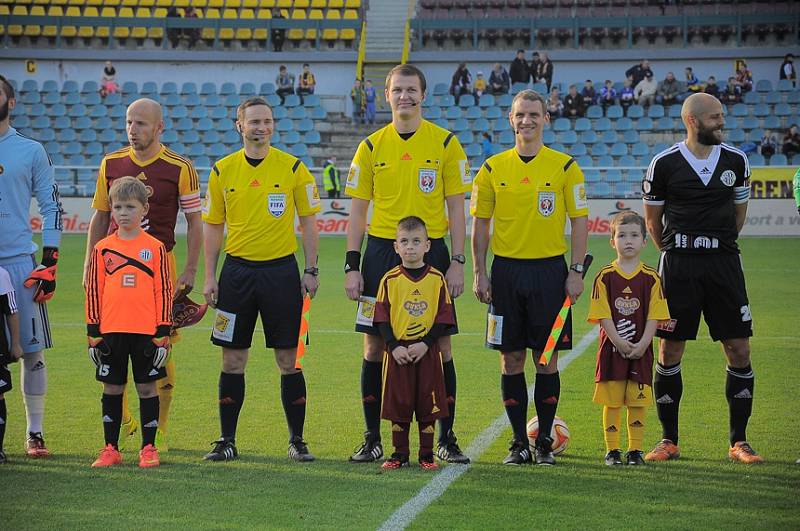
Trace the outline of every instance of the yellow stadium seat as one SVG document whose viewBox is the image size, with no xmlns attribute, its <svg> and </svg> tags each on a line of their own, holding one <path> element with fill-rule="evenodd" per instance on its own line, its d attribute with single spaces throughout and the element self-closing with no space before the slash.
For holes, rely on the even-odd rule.
<svg viewBox="0 0 800 531">
<path fill-rule="evenodd" d="M 155 0 L 139 0 L 139 7 L 146 7 L 150 8 L 155 6 Z"/>
<path fill-rule="evenodd" d="M 309 8 L 310 4 L 310 0 L 294 0 L 293 8 L 300 8 L 304 9 Z"/>
<path fill-rule="evenodd" d="M 239 40 L 249 40 L 253 38 L 253 28 L 237 28 L 235 34 L 235 38 Z M 251 9 L 243 9 L 240 11 L 239 18 L 242 20 L 254 20 L 255 18 L 254 11 Z"/>
<path fill-rule="evenodd" d="M 356 30 L 351 28 L 346 29 L 342 29 L 340 32 L 339 39 L 347 41 L 356 39 Z M 358 12 L 353 9 L 347 9 L 344 13 L 344 20 L 359 20 Z"/>
<path fill-rule="evenodd" d="M 225 7 L 230 8 L 237 9 L 241 8 L 242 3 L 241 0 L 225 0 Z"/>
<path fill-rule="evenodd" d="M 115 26 L 113 33 L 113 37 L 119 39 L 123 38 L 127 38 L 131 36 L 131 29 L 127 26 Z M 119 17 L 124 18 L 130 18 L 134 16 L 133 8 L 129 7 L 121 7 L 119 11 Z"/>
<path fill-rule="evenodd" d="M 121 0 L 104 0 L 103 5 L 111 7 L 120 7 L 121 3 Z"/>
<path fill-rule="evenodd" d="M 322 32 L 321 38 L 328 41 L 333 40 L 337 40 L 339 35 L 339 31 L 334 28 L 325 28 Z M 341 18 L 340 12 L 337 10 L 331 10 L 329 9 L 326 13 L 326 20 L 340 20 Z"/>
<path fill-rule="evenodd" d="M 96 36 L 106 38 L 109 36 L 109 27 L 105 26 L 96 28 L 93 26 L 80 26 L 78 32 L 78 36 L 84 38 L 90 38 L 96 35 Z M 97 17 L 101 15 L 95 7 L 86 7 L 83 12 L 83 17 Z M 114 8 L 104 8 L 109 9 L 113 12 L 112 16 L 116 16 Z"/>
<path fill-rule="evenodd" d="M 311 0 L 310 8 L 314 8 L 319 9 L 323 9 L 328 6 L 327 5 L 327 0 Z"/>
<path fill-rule="evenodd" d="M 350 9 L 357 9 L 361 7 L 361 0 L 345 0 L 345 8 Z"/>
<path fill-rule="evenodd" d="M 344 0 L 329 0 L 328 7 L 328 8 L 335 9 L 342 9 L 344 6 Z"/>
<path fill-rule="evenodd" d="M 43 3 L 55 6 L 63 6 L 67 5 L 68 1 L 69 0 L 54 0 L 50 1 L 46 1 Z"/>
<path fill-rule="evenodd" d="M 259 7 L 262 8 L 274 8 L 276 5 L 276 0 L 259 0 Z"/>
<path fill-rule="evenodd" d="M 24 36 L 37 37 L 42 34 L 42 28 L 39 24 L 33 25 L 29 24 L 24 27 Z M 45 16 L 45 12 L 44 7 L 36 5 L 31 7 L 30 14 L 32 16 Z"/>
<path fill-rule="evenodd" d="M 208 7 L 211 8 L 223 8 L 224 6 L 224 0 L 208 0 Z"/>
<path fill-rule="evenodd" d="M 190 0 L 176 0 L 171 4 L 175 6 L 175 7 L 182 8 L 188 7 L 190 4 Z"/>
<path fill-rule="evenodd" d="M 215 29 L 206 27 L 201 29 L 201 39 L 212 40 L 215 38 Z M 210 8 L 206 10 L 205 15 L 204 15 L 206 19 L 220 19 L 220 13 L 218 9 Z"/>
<path fill-rule="evenodd" d="M 172 6 L 173 4 L 173 0 L 157 0 L 156 2 L 156 6 L 158 7 L 162 7 L 167 8 Z"/>
<path fill-rule="evenodd" d="M 32 0 L 16 0 L 14 3 L 17 5 L 21 5 L 26 4 L 24 5 L 32 4 Z"/>
<path fill-rule="evenodd" d="M 269 31 L 265 28 L 256 28 L 253 33 L 253 38 L 256 40 L 266 40 Z M 256 18 L 260 20 L 270 19 L 272 18 L 271 9 L 262 8 L 257 11 Z"/>
<path fill-rule="evenodd" d="M 242 5 L 245 9 L 246 8 L 254 9 L 258 7 L 258 0 L 244 0 L 242 1 Z"/>
<path fill-rule="evenodd" d="M 219 31 L 219 39 L 224 40 L 230 40 L 234 38 L 234 29 L 229 27 L 222 26 Z M 234 20 L 238 19 L 238 15 L 236 9 L 224 9 L 222 19 L 232 19 Z"/>
<path fill-rule="evenodd" d="M 78 32 L 76 26 L 72 25 L 66 25 L 61 27 L 61 37 L 73 38 L 77 36 Z M 68 17 L 78 17 L 81 15 L 79 7 L 71 6 L 73 7 L 67 7 L 65 15 Z"/>
<path fill-rule="evenodd" d="M 309 13 L 309 20 L 323 20 L 324 16 L 321 9 L 311 9 Z M 308 40 L 316 40 L 317 36 L 317 32 L 316 28 L 310 28 L 306 30 L 305 38 Z"/>
<path fill-rule="evenodd" d="M 305 33 L 304 29 L 295 28 L 293 29 L 289 29 L 287 33 L 287 38 L 290 40 L 303 40 Z M 303 9 L 294 9 L 291 15 L 291 20 L 306 20 L 306 11 Z"/>
<path fill-rule="evenodd" d="M 152 39 L 162 39 L 164 35 L 164 29 L 161 27 L 149 27 L 147 32 L 147 36 Z M 160 19 L 166 18 L 167 13 L 167 9 L 163 7 L 156 7 L 153 12 L 153 18 Z"/>
<path fill-rule="evenodd" d="M 205 18 L 210 19 L 217 19 L 221 18 L 221 15 L 219 10 L 215 8 L 208 8 L 205 12 Z"/>
<path fill-rule="evenodd" d="M 56 37 L 58 34 L 58 27 L 54 25 L 43 26 L 42 35 L 46 37 Z M 52 17 L 59 16 L 59 17 L 64 15 L 62 6 L 57 5 L 51 5 L 47 10 L 47 15 Z"/>
<path fill-rule="evenodd" d="M 33 3 L 36 5 L 47 5 L 49 2 L 49 0 L 33 0 Z"/>
<path fill-rule="evenodd" d="M 8 34 L 12 36 L 20 36 L 23 34 L 24 30 L 22 25 L 15 24 L 8 26 Z M 12 15 L 17 15 L 24 16 L 28 15 L 28 11 L 26 6 L 21 5 L 15 5 L 12 10 Z"/>
<path fill-rule="evenodd" d="M 85 5 L 90 6 L 94 6 L 98 7 L 103 5 L 105 1 L 101 0 L 87 0 Z"/>
<path fill-rule="evenodd" d="M 68 0 L 68 4 L 71 6 L 81 6 L 85 5 L 85 0 Z"/>
<path fill-rule="evenodd" d="M 289 8 L 293 7 L 294 1 L 295 0 L 277 0 L 276 5 L 279 8 Z"/>
<path fill-rule="evenodd" d="M 207 5 L 207 0 L 191 0 L 191 5 L 196 8 L 205 8 Z"/>
<path fill-rule="evenodd" d="M 10 15 L 10 10 L 8 6 L 0 1 L 0 16 Z"/>
<path fill-rule="evenodd" d="M 131 34 L 132 37 L 138 39 L 143 39 L 147 37 L 148 32 L 148 28 L 142 26 L 132 27 Z M 151 13 L 150 8 L 146 7 L 140 7 L 136 9 L 135 16 L 138 18 L 151 18 Z"/>
<path fill-rule="evenodd" d="M 134 7 L 138 5 L 139 1 L 140 0 L 122 0 L 122 1 L 121 5 L 125 7 Z"/>
</svg>

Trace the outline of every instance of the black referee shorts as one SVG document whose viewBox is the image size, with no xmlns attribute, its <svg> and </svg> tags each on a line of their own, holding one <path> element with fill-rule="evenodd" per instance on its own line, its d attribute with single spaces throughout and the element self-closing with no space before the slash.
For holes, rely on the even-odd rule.
<svg viewBox="0 0 800 531">
<path fill-rule="evenodd" d="M 13 388 L 10 370 L 8 368 L 6 365 L 0 364 L 0 395 L 1 395 L 9 391 Z"/>
<path fill-rule="evenodd" d="M 535 351 L 543 351 L 554 322 L 565 299 L 565 282 L 569 271 L 563 256 L 541 259 L 514 259 L 495 256 L 491 269 L 491 287 L 492 303 L 488 309 L 486 343 L 487 347 L 504 352 L 520 351 L 529 348 Z M 572 348 L 572 323 L 570 311 L 556 345 L 556 350 L 568 350 Z"/>
<path fill-rule="evenodd" d="M 753 336 L 752 321 L 740 255 L 729 253 L 690 254 L 686 253 L 666 252 L 660 256 L 659 270 L 671 317 L 674 322 L 674 329 L 670 331 L 659 329 L 657 333 L 658 337 L 679 341 L 696 339 L 701 313 L 707 323 L 711 337 L 715 341 Z"/>
<path fill-rule="evenodd" d="M 227 255 L 220 274 L 217 309 L 211 340 L 213 344 L 231 349 L 246 349 L 250 347 L 257 319 L 260 313 L 267 348 L 297 348 L 302 308 L 301 282 L 294 254 L 268 261 L 251 261 Z"/>
<path fill-rule="evenodd" d="M 362 295 L 363 302 L 359 302 L 357 313 L 355 331 L 373 335 L 380 335 L 378 329 L 372 325 L 375 301 L 380 282 L 384 275 L 393 268 L 401 264 L 400 256 L 394 250 L 394 240 L 368 235 L 366 248 L 362 260 L 361 271 L 364 283 L 364 289 Z M 446 275 L 451 260 L 448 248 L 443 238 L 431 239 L 431 247 L 424 257 L 424 261 Z M 444 335 L 455 335 L 458 331 L 457 324 L 448 329 Z"/>
</svg>

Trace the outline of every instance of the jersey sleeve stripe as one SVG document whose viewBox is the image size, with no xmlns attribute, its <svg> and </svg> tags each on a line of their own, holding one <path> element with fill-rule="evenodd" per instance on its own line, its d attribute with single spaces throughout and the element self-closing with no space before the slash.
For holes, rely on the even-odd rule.
<svg viewBox="0 0 800 531">
<path fill-rule="evenodd" d="M 454 133 L 450 132 L 443 142 L 443 146 L 446 148 L 454 136 L 455 136 Z"/>
<path fill-rule="evenodd" d="M 196 171 L 191 161 L 179 155 L 173 151 L 167 148 L 164 153 L 166 159 L 167 159 L 171 162 L 176 162 L 178 166 L 185 166 L 188 171 L 190 183 L 190 187 L 194 190 L 199 190 L 199 179 Z"/>
<path fill-rule="evenodd" d="M 212 167 L 212 169 L 218 177 L 220 174 L 220 172 L 216 164 L 215 163 Z"/>
<path fill-rule="evenodd" d="M 488 163 L 489 162 L 484 162 L 483 166 L 487 169 L 487 171 L 491 173 L 493 171 L 492 168 Z"/>
<path fill-rule="evenodd" d="M 669 154 L 674 152 L 679 149 L 678 143 L 671 147 L 657 154 L 652 160 L 648 168 L 645 176 L 645 180 L 652 182 L 655 168 L 656 165 L 659 160 Z"/>
<path fill-rule="evenodd" d="M 295 174 L 302 161 L 299 159 L 297 159 L 292 167 L 292 172 Z"/>
<path fill-rule="evenodd" d="M 370 151 L 374 151 L 374 147 L 372 143 L 369 139 L 370 138 L 366 138 L 364 141 L 364 142 Z"/>
<path fill-rule="evenodd" d="M 162 246 L 159 253 L 160 257 L 161 279 L 162 287 L 163 307 L 162 305 L 162 323 L 171 323 L 171 310 L 170 305 L 172 297 L 170 283 L 170 277 L 165 249 Z"/>
<path fill-rule="evenodd" d="M 574 158 L 570 158 L 570 160 L 564 165 L 563 170 L 563 171 L 567 171 L 570 166 L 574 163 L 576 162 Z"/>
</svg>

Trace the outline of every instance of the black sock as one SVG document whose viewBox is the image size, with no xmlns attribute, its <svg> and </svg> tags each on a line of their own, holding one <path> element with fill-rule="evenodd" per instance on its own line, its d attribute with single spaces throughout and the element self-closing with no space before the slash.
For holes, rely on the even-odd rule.
<svg viewBox="0 0 800 531">
<path fill-rule="evenodd" d="M 362 402 L 366 426 L 367 430 L 380 439 L 380 424 L 382 381 L 382 363 L 364 360 L 362 366 L 361 380 L 362 396 Z"/>
<path fill-rule="evenodd" d="M 154 446 L 155 442 L 156 432 L 158 427 L 159 409 L 159 397 L 156 395 L 149 398 L 139 398 L 140 408 L 140 414 L 142 433 L 142 448 L 149 444 Z"/>
<path fill-rule="evenodd" d="M 560 396 L 560 374 L 557 372 L 552 374 L 537 373 L 535 382 L 534 393 L 534 400 L 538 418 L 539 432 L 538 440 L 542 440 L 550 437 L 555 417 Z"/>
<path fill-rule="evenodd" d="M 7 411 L 6 402 L 4 398 L 0 398 L 0 451 L 3 450 L 4 437 L 5 433 L 6 424 L 7 416 Z"/>
<path fill-rule="evenodd" d="M 528 398 L 526 381 L 524 372 L 516 375 L 501 375 L 501 389 L 504 406 L 513 431 L 515 440 L 523 442 L 527 445 L 528 440 L 527 433 L 527 418 Z"/>
<path fill-rule="evenodd" d="M 302 370 L 296 373 L 281 376 L 281 398 L 287 421 L 290 443 L 296 436 L 302 439 L 306 410 L 306 384 Z"/>
<path fill-rule="evenodd" d="M 114 448 L 118 448 L 118 444 L 122 415 L 122 404 L 123 398 L 122 394 L 118 395 L 111 395 L 103 393 L 101 401 L 102 405 L 104 436 L 106 445 L 111 444 Z"/>
<path fill-rule="evenodd" d="M 447 441 L 450 432 L 454 423 L 456 403 L 456 374 L 453 359 L 443 364 L 445 387 L 449 412 L 449 416 L 439 419 L 439 443 L 443 443 Z"/>
<path fill-rule="evenodd" d="M 750 365 L 741 369 L 727 366 L 726 395 L 729 406 L 730 432 L 730 438 L 731 446 L 740 441 L 746 441 L 746 428 L 752 409 L 754 386 L 754 374 Z"/>
<path fill-rule="evenodd" d="M 670 440 L 677 445 L 678 441 L 679 404 L 681 399 L 683 388 L 680 363 L 668 367 L 657 362 L 654 383 L 654 391 L 656 398 L 656 406 L 659 420 L 662 425 L 662 438 Z"/>
<path fill-rule="evenodd" d="M 219 406 L 221 433 L 222 438 L 230 440 L 235 440 L 236 431 L 239 414 L 241 410 L 245 395 L 245 381 L 244 374 L 234 374 L 221 372 L 219 382 Z"/>
</svg>

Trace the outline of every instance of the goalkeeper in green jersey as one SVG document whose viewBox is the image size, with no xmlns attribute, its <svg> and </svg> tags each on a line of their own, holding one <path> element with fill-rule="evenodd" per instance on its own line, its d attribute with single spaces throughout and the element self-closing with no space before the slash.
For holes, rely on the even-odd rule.
<svg viewBox="0 0 800 531">
<path fill-rule="evenodd" d="M 800 214 L 800 169 L 799 167 L 794 176 L 793 181 L 793 186 L 794 196 L 796 203 L 798 214 Z"/>
</svg>

